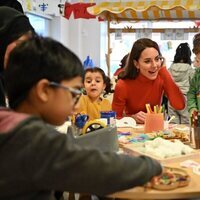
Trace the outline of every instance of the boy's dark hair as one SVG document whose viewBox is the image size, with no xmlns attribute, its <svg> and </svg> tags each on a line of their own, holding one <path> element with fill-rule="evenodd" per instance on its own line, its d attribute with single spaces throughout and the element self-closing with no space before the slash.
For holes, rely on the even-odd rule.
<svg viewBox="0 0 200 200">
<path fill-rule="evenodd" d="M 191 51 L 188 43 L 183 43 L 179 44 L 179 45 L 176 50 L 176 53 L 174 57 L 174 61 L 172 62 L 177 63 L 186 63 L 191 65 L 192 64 L 191 55 Z"/>
<path fill-rule="evenodd" d="M 57 41 L 50 38 L 46 38 L 38 36 L 35 37 L 27 41 L 25 41 L 14 49 L 11 53 L 9 59 L 8 64 L 5 75 L 8 99 L 9 99 L 9 104 L 11 108 L 16 108 L 21 102 L 25 100 L 30 90 L 36 83 L 42 79 L 46 79 L 59 83 L 64 80 L 69 80 L 79 76 L 83 77 L 84 71 L 82 63 L 79 59 L 74 53 Z"/>
<path fill-rule="evenodd" d="M 125 70 L 122 72 L 121 73 L 119 78 L 124 79 L 134 79 L 138 76 L 139 72 L 137 68 L 136 67 L 133 62 L 134 60 L 138 61 L 144 49 L 149 48 L 155 48 L 158 52 L 161 57 L 161 53 L 158 44 L 154 41 L 148 38 L 140 38 L 142 39 L 138 39 L 133 45 L 130 53 L 129 54 L 126 66 L 125 65 Z"/>
<path fill-rule="evenodd" d="M 84 79 L 82 80 L 85 80 L 85 76 L 87 72 L 93 72 L 91 73 L 95 72 L 99 72 L 102 76 L 103 80 L 106 85 L 104 95 L 103 93 L 103 97 L 106 97 L 107 94 L 115 92 L 114 91 L 113 89 L 112 91 L 112 86 L 111 79 L 109 77 L 105 75 L 105 73 L 101 68 L 97 67 L 92 67 L 94 68 L 88 68 L 86 69 L 84 75 Z"/>
</svg>

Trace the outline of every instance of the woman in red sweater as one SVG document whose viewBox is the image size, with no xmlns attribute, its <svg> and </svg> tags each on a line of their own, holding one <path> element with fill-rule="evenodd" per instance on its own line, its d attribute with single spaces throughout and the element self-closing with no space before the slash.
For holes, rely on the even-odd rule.
<svg viewBox="0 0 200 200">
<path fill-rule="evenodd" d="M 184 109 L 185 105 L 184 97 L 178 86 L 176 85 L 168 71 L 164 65 L 164 60 L 159 49 L 158 44 L 150 39 L 146 38 L 143 38 L 136 41 L 133 45 L 127 62 L 128 62 L 121 79 L 117 83 L 115 89 L 112 105 L 113 110 L 116 111 L 118 119 L 124 116 L 131 116 L 135 119 L 137 123 L 144 123 L 146 115 L 146 109 L 145 104 L 149 103 L 152 107 L 156 105 L 160 105 L 162 101 L 163 93 L 166 95 L 170 103 L 175 109 L 180 110 Z"/>
</svg>

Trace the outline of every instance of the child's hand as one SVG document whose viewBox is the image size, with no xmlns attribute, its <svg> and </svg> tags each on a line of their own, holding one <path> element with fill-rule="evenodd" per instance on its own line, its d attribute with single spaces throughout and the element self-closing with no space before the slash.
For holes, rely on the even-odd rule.
<svg viewBox="0 0 200 200">
<path fill-rule="evenodd" d="M 142 111 L 141 111 L 131 116 L 135 119 L 136 122 L 140 124 L 144 124 L 145 119 L 146 117 L 146 113 Z"/>
<path fill-rule="evenodd" d="M 190 110 L 190 117 L 192 117 L 195 113 L 196 111 L 197 113 L 197 109 L 195 108 L 194 108 Z"/>
</svg>

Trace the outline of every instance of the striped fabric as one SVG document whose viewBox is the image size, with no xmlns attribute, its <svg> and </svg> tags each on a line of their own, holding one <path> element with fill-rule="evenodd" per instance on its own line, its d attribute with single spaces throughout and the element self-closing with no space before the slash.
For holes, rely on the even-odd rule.
<svg viewBox="0 0 200 200">
<path fill-rule="evenodd" d="M 200 17 L 200 0 L 151 0 L 147 1 L 143 0 L 142 1 L 122 2 L 103 2 L 92 7 L 88 7 L 88 12 L 91 14 L 100 16 L 105 19 L 111 18 L 109 19 L 113 20 L 129 20 L 164 19 L 199 19 Z"/>
</svg>

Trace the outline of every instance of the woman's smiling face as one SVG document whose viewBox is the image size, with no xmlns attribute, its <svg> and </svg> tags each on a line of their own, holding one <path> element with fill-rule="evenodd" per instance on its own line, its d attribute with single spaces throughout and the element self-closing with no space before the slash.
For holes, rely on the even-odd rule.
<svg viewBox="0 0 200 200">
<path fill-rule="evenodd" d="M 149 47 L 145 49 L 144 49 L 141 54 L 139 59 L 138 60 L 138 61 L 135 60 L 133 61 L 137 69 L 139 69 L 140 73 L 147 78 L 151 80 L 155 80 L 157 78 L 158 72 L 162 64 L 162 60 L 160 55 L 159 54 L 159 53 L 155 48 Z"/>
</svg>

